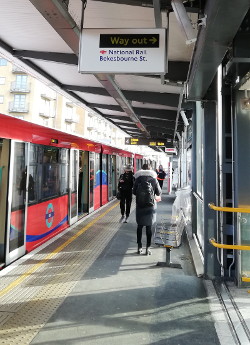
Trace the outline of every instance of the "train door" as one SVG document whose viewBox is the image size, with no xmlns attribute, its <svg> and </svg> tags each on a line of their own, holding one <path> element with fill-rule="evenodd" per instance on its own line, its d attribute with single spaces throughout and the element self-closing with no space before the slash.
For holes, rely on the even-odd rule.
<svg viewBox="0 0 250 345">
<path fill-rule="evenodd" d="M 11 148 L 10 161 L 9 178 L 8 201 L 7 228 L 6 247 L 6 254 L 5 256 L 6 264 L 9 264 L 25 254 L 26 248 L 26 231 L 27 209 L 28 192 L 27 177 L 29 175 L 28 166 L 28 154 L 29 144 L 23 142 L 11 141 Z"/>
<path fill-rule="evenodd" d="M 79 159 L 79 151 L 75 149 L 71 149 L 70 152 L 70 159 L 69 180 L 69 224 L 71 225 L 78 220 L 78 189 Z"/>
<path fill-rule="evenodd" d="M 79 171 L 78 198 L 78 216 L 81 216 L 86 215 L 89 211 L 88 203 L 89 193 L 89 157 L 88 152 L 83 151 L 79 151 Z"/>
<path fill-rule="evenodd" d="M 113 154 L 111 159 L 112 161 L 112 165 L 111 170 L 112 168 L 112 195 L 115 196 L 116 196 L 117 192 L 116 190 L 117 188 L 117 179 L 116 172 L 117 174 L 116 170 L 117 166 L 116 156 L 114 155 Z"/>
<path fill-rule="evenodd" d="M 94 152 L 90 152 L 89 155 L 89 212 L 90 212 L 94 211 L 94 192 L 95 174 L 95 154 Z"/>
<path fill-rule="evenodd" d="M 101 205 L 103 205 L 107 203 L 108 201 L 108 156 L 107 154 L 103 154 L 102 157 L 102 166 L 101 173 L 102 171 L 101 178 L 101 186 L 102 190 L 101 195 L 102 199 L 101 200 Z"/>
<path fill-rule="evenodd" d="M 5 246 L 6 240 L 5 242 L 6 234 L 6 228 L 7 210 L 7 206 L 6 202 L 8 194 L 8 182 L 9 160 L 10 140 L 2 139 L 0 139 L 0 267 L 4 265 L 5 261 L 5 252 L 6 244 Z"/>
<path fill-rule="evenodd" d="M 112 156 L 108 155 L 108 200 L 111 200 L 113 198 L 112 183 Z"/>
<path fill-rule="evenodd" d="M 95 175 L 94 194 L 94 209 L 98 209 L 101 205 L 101 166 L 101 155 L 100 153 L 96 153 L 95 156 Z"/>
</svg>

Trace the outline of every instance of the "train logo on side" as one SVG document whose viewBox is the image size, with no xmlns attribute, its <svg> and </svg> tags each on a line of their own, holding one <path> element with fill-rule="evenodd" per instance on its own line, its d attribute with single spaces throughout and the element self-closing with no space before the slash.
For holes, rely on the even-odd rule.
<svg viewBox="0 0 250 345">
<path fill-rule="evenodd" d="M 52 203 L 49 203 L 46 210 L 46 216 L 45 214 L 46 224 L 49 229 L 52 226 L 54 218 L 54 208 Z"/>
</svg>

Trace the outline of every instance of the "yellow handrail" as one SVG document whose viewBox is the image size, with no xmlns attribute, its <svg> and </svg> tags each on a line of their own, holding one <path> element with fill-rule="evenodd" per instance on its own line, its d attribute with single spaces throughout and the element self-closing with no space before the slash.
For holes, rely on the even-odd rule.
<svg viewBox="0 0 250 345">
<path fill-rule="evenodd" d="M 216 206 L 212 203 L 209 203 L 208 206 L 212 209 L 216 211 L 231 212 L 248 213 L 250 213 L 250 208 L 239 208 L 223 207 Z"/>
<path fill-rule="evenodd" d="M 214 247 L 226 249 L 244 250 L 250 250 L 250 244 L 249 246 L 239 245 L 232 245 L 220 244 L 215 241 L 216 240 L 212 238 L 210 239 L 209 240 L 209 241 Z"/>
</svg>

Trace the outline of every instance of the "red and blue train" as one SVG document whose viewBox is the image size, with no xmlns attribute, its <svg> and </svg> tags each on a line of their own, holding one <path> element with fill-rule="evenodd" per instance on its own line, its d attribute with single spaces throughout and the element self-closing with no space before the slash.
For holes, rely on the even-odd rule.
<svg viewBox="0 0 250 345">
<path fill-rule="evenodd" d="M 132 164 L 135 171 L 141 168 L 142 164 L 148 160 L 142 156 L 104 144 L 18 119 L 13 117 L 0 114 L 0 246 L 0 263 L 1 267 L 9 264 L 26 253 L 31 251 L 77 221 L 80 218 L 96 210 L 116 197 L 117 189 L 117 182 L 123 166 L 127 164 Z"/>
</svg>

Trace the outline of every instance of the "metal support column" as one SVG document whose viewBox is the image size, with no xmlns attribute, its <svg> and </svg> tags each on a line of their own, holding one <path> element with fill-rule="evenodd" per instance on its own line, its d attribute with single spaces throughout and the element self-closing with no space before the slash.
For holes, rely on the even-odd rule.
<svg viewBox="0 0 250 345">
<path fill-rule="evenodd" d="M 203 164 L 204 170 L 203 169 L 204 203 L 204 276 L 210 279 L 216 276 L 220 276 L 220 266 L 217 257 L 216 249 L 208 242 L 210 237 L 217 238 L 217 220 L 216 213 L 211 210 L 208 205 L 212 200 L 216 200 L 216 170 L 217 172 L 216 159 L 217 154 L 216 149 L 216 122 L 217 108 L 215 102 L 204 102 L 204 160 Z"/>
</svg>

